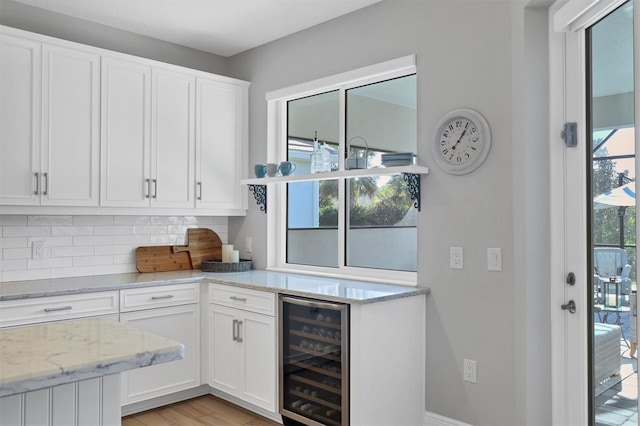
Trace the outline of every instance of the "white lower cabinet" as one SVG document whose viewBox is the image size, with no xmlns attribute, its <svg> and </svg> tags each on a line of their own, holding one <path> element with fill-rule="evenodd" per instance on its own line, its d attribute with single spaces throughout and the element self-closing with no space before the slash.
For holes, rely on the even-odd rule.
<svg viewBox="0 0 640 426">
<path fill-rule="evenodd" d="M 277 412 L 276 357 L 276 347 L 275 294 L 212 284 L 210 292 L 212 302 L 210 306 L 209 318 L 210 322 L 209 349 L 209 383 L 212 387 L 273 413 Z M 252 299 L 264 300 L 265 295 L 271 298 L 272 312 L 267 314 L 253 312 L 244 307 L 253 305 Z M 231 307 L 220 304 L 225 302 L 216 299 L 216 287 L 229 289 L 228 300 L 239 307 Z"/>
<path fill-rule="evenodd" d="M 181 360 L 152 366 L 121 373 L 121 399 L 123 405 L 134 403 L 196 387 L 200 385 L 200 329 L 199 282 L 121 291 L 121 303 L 122 309 L 120 317 L 121 322 L 182 343 L 185 347 L 185 357 Z M 169 306 L 173 304 L 187 303 L 183 305 Z M 126 312 L 134 309 L 138 310 Z"/>
</svg>

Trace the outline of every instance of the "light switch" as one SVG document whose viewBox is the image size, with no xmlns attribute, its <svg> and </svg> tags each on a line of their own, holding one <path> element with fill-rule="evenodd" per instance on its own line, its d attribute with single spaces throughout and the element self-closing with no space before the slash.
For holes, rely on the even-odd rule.
<svg viewBox="0 0 640 426">
<path fill-rule="evenodd" d="M 487 267 L 488 271 L 502 271 L 502 257 L 501 248 L 487 248 Z"/>
</svg>

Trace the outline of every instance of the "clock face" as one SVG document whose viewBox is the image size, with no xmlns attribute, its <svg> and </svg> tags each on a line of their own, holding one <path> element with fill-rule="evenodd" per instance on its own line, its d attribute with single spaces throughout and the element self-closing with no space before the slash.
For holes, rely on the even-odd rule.
<svg viewBox="0 0 640 426">
<path fill-rule="evenodd" d="M 483 117 L 474 111 L 468 110 L 456 110 L 444 117 L 440 122 L 433 143 L 433 151 L 436 161 L 441 168 L 453 174 L 463 174 L 471 172 L 481 165 L 488 154 L 490 143 L 489 129 Z"/>
</svg>

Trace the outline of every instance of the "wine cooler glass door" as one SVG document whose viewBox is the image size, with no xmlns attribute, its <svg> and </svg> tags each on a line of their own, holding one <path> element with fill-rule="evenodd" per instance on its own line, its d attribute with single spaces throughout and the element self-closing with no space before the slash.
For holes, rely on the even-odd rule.
<svg viewBox="0 0 640 426">
<path fill-rule="evenodd" d="M 280 296 L 280 413 L 284 416 L 309 425 L 348 425 L 348 389 L 348 305 L 286 296 Z"/>
</svg>

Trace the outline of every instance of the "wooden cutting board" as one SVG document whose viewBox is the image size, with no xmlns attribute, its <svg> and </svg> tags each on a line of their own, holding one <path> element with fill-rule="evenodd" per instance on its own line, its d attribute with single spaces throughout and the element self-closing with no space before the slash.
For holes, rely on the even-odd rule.
<svg viewBox="0 0 640 426">
<path fill-rule="evenodd" d="M 187 252 L 174 253 L 173 246 L 151 246 L 147 247 L 138 247 L 135 252 L 136 258 L 136 267 L 139 272 L 161 272 L 181 270 L 188 270 L 192 269 L 191 260 Z"/>
<path fill-rule="evenodd" d="M 191 260 L 192 269 L 201 269 L 201 260 L 221 260 L 222 242 L 218 235 L 213 230 L 202 228 L 193 228 L 187 230 L 187 246 L 174 246 L 173 249 L 174 254 L 185 252 L 189 253 Z"/>
</svg>

